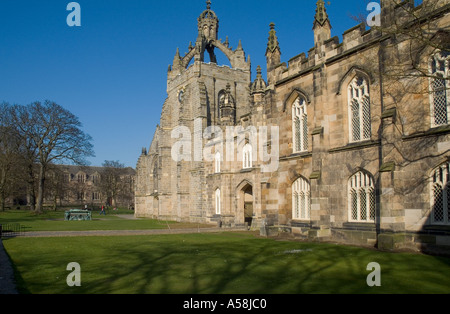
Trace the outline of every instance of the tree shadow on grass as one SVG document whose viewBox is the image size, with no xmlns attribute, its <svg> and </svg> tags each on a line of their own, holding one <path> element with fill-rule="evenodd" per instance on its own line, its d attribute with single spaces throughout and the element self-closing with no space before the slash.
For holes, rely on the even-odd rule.
<svg viewBox="0 0 450 314">
<path fill-rule="evenodd" d="M 299 294 L 321 293 L 325 294 L 342 293 L 422 293 L 418 285 L 423 285 L 426 292 L 428 288 L 433 292 L 445 292 L 445 286 L 450 287 L 449 281 L 437 285 L 433 283 L 442 275 L 435 269 L 431 269 L 427 259 L 417 255 L 407 255 L 386 253 L 382 254 L 375 251 L 335 245 L 316 245 L 308 251 L 309 244 L 279 243 L 268 240 L 257 241 L 246 239 L 239 241 L 215 242 L 212 236 L 207 244 L 203 239 L 198 243 L 192 242 L 188 244 L 164 242 L 147 250 L 141 248 L 121 248 L 119 255 L 135 262 L 127 269 L 120 271 L 113 265 L 103 270 L 109 274 L 111 290 L 94 289 L 93 293 L 112 293 L 129 290 L 126 286 L 133 284 L 130 293 L 147 294 Z M 366 269 L 370 262 L 378 262 L 382 265 L 383 287 L 375 289 L 368 286 L 366 280 L 370 272 Z M 417 276 L 421 272 L 426 272 L 429 282 L 423 281 L 423 276 Z M 300 248 L 300 252 L 295 254 L 288 253 L 295 248 Z M 450 270 L 447 259 L 443 259 L 444 264 Z"/>
<path fill-rule="evenodd" d="M 17 260 L 24 264 L 16 268 L 18 276 L 25 271 L 35 274 L 30 278 L 30 273 L 20 279 L 25 282 L 26 292 L 34 293 L 79 294 L 276 294 L 314 294 L 405 293 L 450 293 L 450 280 L 446 274 L 450 273 L 449 259 L 421 255 L 384 253 L 373 250 L 329 244 L 317 244 L 293 242 L 282 242 L 252 237 L 245 235 L 219 234 L 155 236 L 148 237 L 68 238 L 42 244 L 46 249 L 28 252 L 26 258 L 19 255 Z M 69 262 L 78 262 L 81 266 L 82 287 L 69 288 L 66 283 L 68 272 L 64 269 Z M 382 287 L 367 287 L 366 279 L 370 272 L 365 269 L 371 261 L 381 264 Z M 46 269 L 54 271 L 45 274 Z"/>
</svg>

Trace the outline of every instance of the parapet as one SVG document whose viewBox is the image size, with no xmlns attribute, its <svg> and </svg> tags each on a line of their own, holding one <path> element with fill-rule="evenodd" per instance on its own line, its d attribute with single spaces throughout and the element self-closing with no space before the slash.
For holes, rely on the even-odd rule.
<svg viewBox="0 0 450 314">
<path fill-rule="evenodd" d="M 365 23 L 361 23 L 345 31 L 342 36 L 342 42 L 340 42 L 338 37 L 333 37 L 310 49 L 307 54 L 303 53 L 293 57 L 287 63 L 281 63 L 277 66 L 268 74 L 275 78 L 276 85 L 278 85 L 311 71 L 324 64 L 330 63 L 378 43 L 383 34 L 379 28 L 375 27 L 367 29 Z M 381 29 L 389 27 L 386 23 L 390 22 L 405 25 L 410 22 L 417 20 L 417 16 L 424 18 L 438 14 L 447 14 L 450 10 L 450 0 L 424 0 L 422 4 L 415 6 L 413 0 L 406 0 L 397 4 L 392 0 L 389 4 L 385 4 L 382 10 L 382 14 L 387 16 L 381 19 L 384 24 Z M 385 36 L 389 36 L 388 32 Z"/>
</svg>

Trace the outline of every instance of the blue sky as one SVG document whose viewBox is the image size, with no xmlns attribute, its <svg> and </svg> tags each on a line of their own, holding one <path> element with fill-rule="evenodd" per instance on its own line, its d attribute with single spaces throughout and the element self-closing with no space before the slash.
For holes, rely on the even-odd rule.
<svg viewBox="0 0 450 314">
<path fill-rule="evenodd" d="M 197 18 L 206 7 L 206 0 L 139 1 L 135 0 L 79 0 L 81 11 L 81 27 L 69 27 L 65 21 L 69 13 L 66 9 L 69 0 L 0 0 L 0 100 L 14 104 L 27 104 L 37 101 L 52 100 L 78 116 L 83 125 L 83 130 L 92 136 L 96 157 L 89 159 L 92 166 L 100 166 L 104 160 L 117 160 L 128 166 L 135 167 L 142 148 L 150 145 L 166 96 L 166 81 L 168 65 L 172 63 L 177 47 L 182 54 L 186 52 L 190 41 L 195 42 L 197 35 Z M 313 47 L 312 25 L 317 1 L 267 0 L 212 0 L 212 8 L 220 19 L 219 38 L 229 37 L 230 46 L 236 48 L 240 39 L 247 55 L 252 57 L 252 80 L 256 75 L 256 67 L 261 64 L 265 78 L 265 53 L 270 23 L 275 22 L 282 53 L 283 62 Z M 332 25 L 332 36 L 338 36 L 342 41 L 342 32 L 358 24 L 350 17 L 361 13 L 366 15 L 366 0 L 329 0 L 327 9 Z M 220 63 L 226 64 L 223 56 L 218 55 Z"/>
</svg>

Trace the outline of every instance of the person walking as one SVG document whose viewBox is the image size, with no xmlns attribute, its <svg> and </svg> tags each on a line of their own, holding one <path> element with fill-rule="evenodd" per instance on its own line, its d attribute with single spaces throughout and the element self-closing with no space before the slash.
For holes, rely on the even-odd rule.
<svg viewBox="0 0 450 314">
<path fill-rule="evenodd" d="M 102 214 L 106 216 L 105 209 L 104 210 L 104 205 L 102 205 L 101 208 L 100 215 L 102 215 Z"/>
</svg>

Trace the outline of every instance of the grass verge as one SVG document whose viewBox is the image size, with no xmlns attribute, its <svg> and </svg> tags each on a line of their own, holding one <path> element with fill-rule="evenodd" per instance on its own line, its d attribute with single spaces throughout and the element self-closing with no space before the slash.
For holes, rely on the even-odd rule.
<svg viewBox="0 0 450 314">
<path fill-rule="evenodd" d="M 37 231 L 79 231 L 102 230 L 147 230 L 156 229 L 205 227 L 207 225 L 202 225 L 182 223 L 178 223 L 170 221 L 160 221 L 152 219 L 142 219 L 133 220 L 121 218 L 121 215 L 133 215 L 133 211 L 114 211 L 110 210 L 107 215 L 100 215 L 98 211 L 92 212 L 92 221 L 64 221 L 64 211 L 47 211 L 42 214 L 38 215 L 33 212 L 27 211 L 12 210 L 10 211 L 0 212 L 0 224 L 7 224 L 16 223 L 21 225 L 24 232 Z"/>
<path fill-rule="evenodd" d="M 15 238 L 4 241 L 4 245 L 14 264 L 20 292 L 35 294 L 320 294 L 345 294 L 388 293 L 399 294 L 450 293 L 450 259 L 416 254 L 401 253 L 393 254 L 360 248 L 329 244 L 308 243 L 263 239 L 247 233 L 218 233 L 208 234 L 108 237 L 48 238 Z M 369 287 L 365 281 L 369 273 L 366 269 L 370 262 L 378 262 L 381 267 L 381 287 Z M 70 272 L 65 269 L 70 262 L 78 262 L 81 267 L 81 287 L 69 287 L 65 281 Z"/>
</svg>

